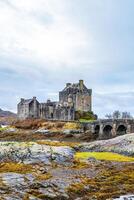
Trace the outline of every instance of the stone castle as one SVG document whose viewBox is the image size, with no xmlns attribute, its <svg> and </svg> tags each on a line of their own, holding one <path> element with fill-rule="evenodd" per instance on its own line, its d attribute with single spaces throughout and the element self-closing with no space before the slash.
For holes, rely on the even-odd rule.
<svg viewBox="0 0 134 200">
<path fill-rule="evenodd" d="M 59 101 L 57 102 L 53 102 L 49 100 L 48 99 L 46 103 L 39 103 L 35 96 L 31 99 L 23 99 L 23 97 L 17 107 L 18 113 L 18 118 L 21 119 L 37 118 L 59 120 L 63 120 L 67 121 L 74 120 L 76 111 L 81 111 L 88 112 L 92 111 L 92 90 L 87 88 L 85 85 L 83 80 L 80 80 L 79 83 L 75 83 L 71 84 L 72 83 L 67 83 L 65 88 L 61 91 L 59 93 Z"/>
</svg>

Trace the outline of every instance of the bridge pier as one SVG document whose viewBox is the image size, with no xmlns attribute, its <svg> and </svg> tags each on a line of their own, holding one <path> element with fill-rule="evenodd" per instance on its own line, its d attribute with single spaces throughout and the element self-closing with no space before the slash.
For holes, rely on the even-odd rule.
<svg viewBox="0 0 134 200">
<path fill-rule="evenodd" d="M 104 128 L 103 124 L 100 124 L 99 139 L 103 139 L 103 128 Z"/>
<path fill-rule="evenodd" d="M 113 125 L 112 132 L 112 137 L 115 137 L 117 132 L 116 131 L 117 126 L 115 122 Z"/>
<path fill-rule="evenodd" d="M 127 134 L 131 133 L 131 125 L 129 123 L 127 126 L 127 131 L 126 129 Z"/>
</svg>

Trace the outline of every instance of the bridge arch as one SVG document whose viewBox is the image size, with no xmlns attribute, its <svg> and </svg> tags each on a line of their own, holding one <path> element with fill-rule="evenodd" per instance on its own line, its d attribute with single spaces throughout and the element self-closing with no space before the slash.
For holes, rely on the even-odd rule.
<svg viewBox="0 0 134 200">
<path fill-rule="evenodd" d="M 116 133 L 117 136 L 126 134 L 127 132 L 127 128 L 124 124 L 120 124 L 117 128 Z"/>
<path fill-rule="evenodd" d="M 104 126 L 103 130 L 103 134 L 102 139 L 108 139 L 112 138 L 112 129 L 113 129 L 112 125 L 107 124 L 107 125 Z"/>
</svg>

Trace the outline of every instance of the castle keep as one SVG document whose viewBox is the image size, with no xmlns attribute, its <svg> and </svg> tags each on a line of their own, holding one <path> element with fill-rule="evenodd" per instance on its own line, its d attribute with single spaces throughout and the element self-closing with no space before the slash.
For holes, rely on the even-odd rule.
<svg viewBox="0 0 134 200">
<path fill-rule="evenodd" d="M 87 88 L 84 84 L 83 80 L 80 80 L 79 83 L 72 83 L 74 84 L 69 83 L 68 82 L 63 90 L 59 92 L 59 101 L 57 102 L 53 102 L 49 100 L 48 99 L 46 103 L 39 103 L 35 96 L 31 99 L 23 99 L 23 97 L 17 107 L 18 113 L 18 117 L 19 119 L 38 118 L 46 119 L 63 120 L 74 120 L 75 118 L 75 112 L 78 111 L 86 111 L 84 112 L 92 111 L 92 100 L 91 102 L 92 96 L 92 90 Z"/>
</svg>

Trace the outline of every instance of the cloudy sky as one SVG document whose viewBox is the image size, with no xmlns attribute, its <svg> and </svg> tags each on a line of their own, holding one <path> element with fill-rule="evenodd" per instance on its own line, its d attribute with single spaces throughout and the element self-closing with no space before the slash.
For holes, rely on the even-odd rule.
<svg viewBox="0 0 134 200">
<path fill-rule="evenodd" d="M 28 98 L 35 96 L 42 102 L 49 98 L 54 100 L 58 100 L 58 91 L 63 89 L 66 82 L 76 82 L 80 79 L 84 79 L 85 83 L 88 87 L 93 89 L 93 109 L 101 118 L 107 113 L 117 110 L 128 111 L 134 114 L 134 40 L 134 0 L 25 0 L 21 1 L 17 0 L 0 0 L 0 95 L 0 108 L 16 111 L 16 105 L 21 97 Z"/>
</svg>

